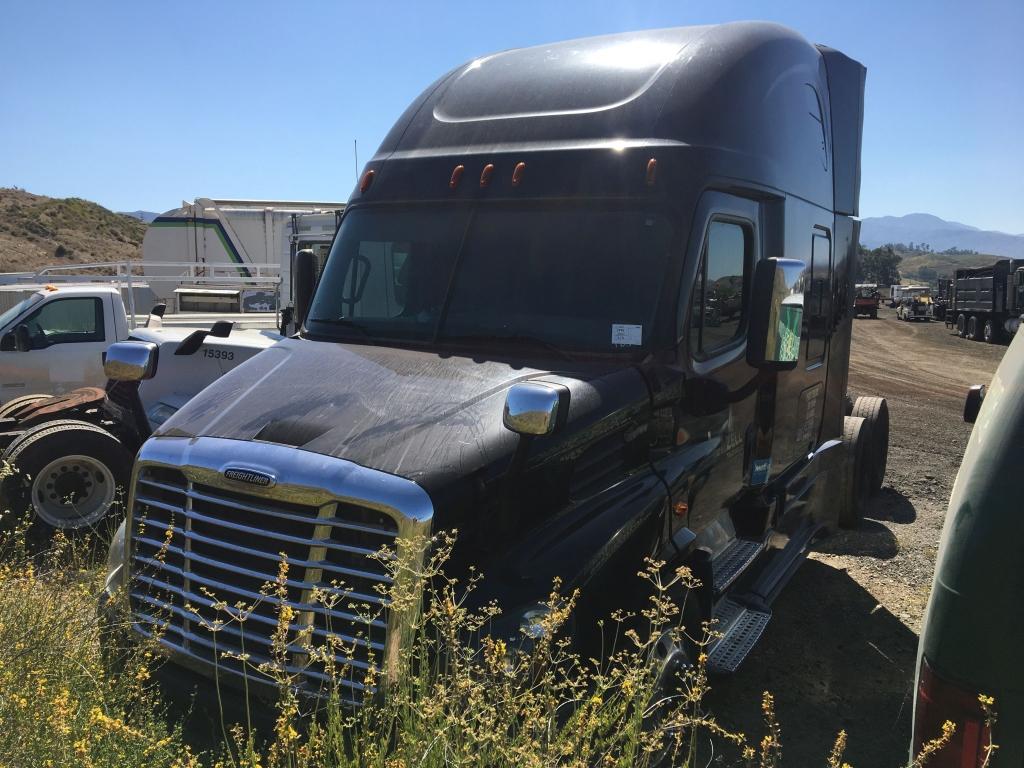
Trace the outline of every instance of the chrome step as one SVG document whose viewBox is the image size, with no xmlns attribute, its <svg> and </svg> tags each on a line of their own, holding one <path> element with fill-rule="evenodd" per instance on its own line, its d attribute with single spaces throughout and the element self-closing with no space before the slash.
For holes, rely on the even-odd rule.
<svg viewBox="0 0 1024 768">
<path fill-rule="evenodd" d="M 712 644 L 708 653 L 707 670 L 714 674 L 729 674 L 735 672 L 760 638 L 771 617 L 771 612 L 749 608 L 732 599 L 724 599 L 716 608 L 714 618 L 718 621 L 715 630 L 723 635 Z"/>
<path fill-rule="evenodd" d="M 712 559 L 713 579 L 713 586 L 716 594 L 722 594 L 735 580 L 757 557 L 763 551 L 765 544 L 763 540 L 741 539 L 737 538 L 723 550 Z"/>
</svg>

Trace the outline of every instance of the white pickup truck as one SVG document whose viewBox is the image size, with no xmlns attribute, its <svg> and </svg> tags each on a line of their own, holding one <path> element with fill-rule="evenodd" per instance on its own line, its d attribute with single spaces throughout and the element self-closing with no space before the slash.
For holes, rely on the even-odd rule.
<svg viewBox="0 0 1024 768">
<path fill-rule="evenodd" d="M 103 372 L 102 354 L 111 343 L 128 339 L 129 325 L 120 292 L 115 286 L 87 285 L 48 286 L 32 294 L 0 315 L 0 405 L 25 395 L 43 394 L 60 395 L 82 386 L 102 386 L 106 379 Z"/>
<path fill-rule="evenodd" d="M 145 373 L 135 382 L 108 381 L 105 388 L 83 387 L 52 397 L 40 394 L 18 397 L 0 406 L 0 465 L 9 464 L 17 473 L 0 481 L 0 508 L 33 513 L 44 529 L 62 529 L 71 532 L 93 528 L 105 518 L 117 498 L 118 490 L 126 490 L 133 457 L 149 434 L 195 394 L 227 372 L 277 342 L 281 337 L 272 331 L 234 330 L 226 321 L 209 331 L 174 328 L 141 328 L 133 330 L 127 341 L 116 343 L 106 350 L 106 365 L 123 368 L 121 358 L 145 358 Z"/>
</svg>

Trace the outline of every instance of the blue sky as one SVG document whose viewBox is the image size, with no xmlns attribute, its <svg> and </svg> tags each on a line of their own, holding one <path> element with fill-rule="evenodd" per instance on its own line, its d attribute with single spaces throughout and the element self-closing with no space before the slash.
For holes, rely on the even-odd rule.
<svg viewBox="0 0 1024 768">
<path fill-rule="evenodd" d="M 364 163 L 409 101 L 440 74 L 463 61 L 491 51 L 613 31 L 758 18 L 776 20 L 860 60 L 868 66 L 861 214 L 869 216 L 923 211 L 984 228 L 1024 234 L 1024 4 L 1023 0 L 840 2 L 823 0 L 623 2 L 585 1 L 447 2 L 211 2 L 205 3 L 4 1 L 0 38 L 0 184 L 54 196 L 82 196 L 117 210 L 166 210 L 196 196 L 345 200 L 354 180 L 353 139 Z"/>
</svg>

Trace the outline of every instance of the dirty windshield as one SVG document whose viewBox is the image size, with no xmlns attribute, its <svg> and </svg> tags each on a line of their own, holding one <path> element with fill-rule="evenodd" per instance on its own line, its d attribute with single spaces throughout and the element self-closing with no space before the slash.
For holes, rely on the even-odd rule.
<svg viewBox="0 0 1024 768">
<path fill-rule="evenodd" d="M 0 314 L 0 329 L 4 328 L 12 321 L 19 316 L 26 310 L 42 298 L 41 294 L 35 293 L 6 310 Z"/>
<path fill-rule="evenodd" d="M 310 311 L 307 326 L 312 332 L 343 338 L 447 343 L 531 345 L 562 352 L 601 352 L 636 351 L 647 345 L 672 239 L 672 229 L 663 216 L 634 208 L 556 208 L 536 207 L 461 209 L 354 209 L 344 221 Z"/>
</svg>

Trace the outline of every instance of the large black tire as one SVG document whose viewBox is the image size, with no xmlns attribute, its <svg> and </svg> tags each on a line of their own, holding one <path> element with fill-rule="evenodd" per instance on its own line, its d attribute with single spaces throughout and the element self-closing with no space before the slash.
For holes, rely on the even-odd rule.
<svg viewBox="0 0 1024 768">
<path fill-rule="evenodd" d="M 862 418 L 870 425 L 872 438 L 872 480 L 871 485 L 872 493 L 877 493 L 883 485 L 887 463 L 889 431 L 889 413 L 886 399 L 878 397 L 858 397 L 854 405 L 851 416 Z"/>
<path fill-rule="evenodd" d="M 71 534 L 96 529 L 127 492 L 133 456 L 118 439 L 105 430 L 88 422 L 73 420 L 59 420 L 41 424 L 28 430 L 13 442 L 1 457 L 18 471 L 6 481 L 3 490 L 5 505 L 16 514 L 30 511 L 34 514 L 36 527 L 51 531 L 60 529 Z"/>
<path fill-rule="evenodd" d="M 32 395 L 26 395 L 14 398 L 0 405 L 0 418 L 5 418 L 11 416 L 17 411 L 24 407 L 51 397 L 50 395 L 42 394 L 36 394 Z"/>
<path fill-rule="evenodd" d="M 855 528 L 861 525 L 871 491 L 871 443 L 870 424 L 862 418 L 849 416 L 844 419 L 843 445 L 846 451 L 845 465 L 841 468 L 838 523 L 842 528 Z"/>
<path fill-rule="evenodd" d="M 957 316 L 956 324 L 956 328 L 959 336 L 962 338 L 966 337 L 966 326 L 967 320 L 965 314 L 961 314 Z"/>
<path fill-rule="evenodd" d="M 987 343 L 997 343 L 1000 339 L 999 327 L 997 325 L 992 319 L 987 319 L 984 324 L 982 331 L 983 340 Z"/>
<path fill-rule="evenodd" d="M 970 316 L 967 321 L 966 332 L 966 338 L 973 340 L 978 340 L 979 338 L 978 318 L 975 316 Z"/>
</svg>

